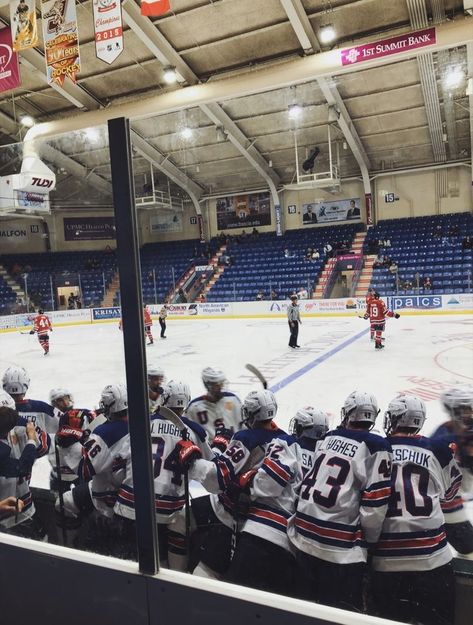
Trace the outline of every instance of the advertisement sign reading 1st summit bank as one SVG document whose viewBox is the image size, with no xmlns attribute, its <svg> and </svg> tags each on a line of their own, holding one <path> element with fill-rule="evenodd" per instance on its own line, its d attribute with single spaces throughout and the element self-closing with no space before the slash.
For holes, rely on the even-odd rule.
<svg viewBox="0 0 473 625">
<path fill-rule="evenodd" d="M 270 196 L 268 192 L 243 195 L 229 196 L 218 199 L 216 203 L 217 221 L 217 230 L 249 228 L 271 225 L 271 213 Z"/>
<path fill-rule="evenodd" d="M 360 198 L 352 198 L 350 199 L 320 201 L 302 205 L 302 221 L 304 225 L 350 220 L 357 221 L 361 221 Z"/>
</svg>

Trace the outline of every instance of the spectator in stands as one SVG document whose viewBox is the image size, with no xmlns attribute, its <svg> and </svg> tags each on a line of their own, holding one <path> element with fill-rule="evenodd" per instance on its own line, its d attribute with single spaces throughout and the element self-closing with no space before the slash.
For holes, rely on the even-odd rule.
<svg viewBox="0 0 473 625">
<path fill-rule="evenodd" d="M 307 248 L 304 258 L 304 260 L 308 261 L 311 260 L 312 254 L 312 248 L 308 247 L 310 248 Z"/>
<path fill-rule="evenodd" d="M 77 309 L 81 309 L 82 308 L 82 304 L 81 300 L 79 296 L 76 296 L 75 302 L 75 306 Z"/>
<path fill-rule="evenodd" d="M 390 239 L 388 239 L 384 241 L 384 247 L 391 247 L 391 243 Z"/>
<path fill-rule="evenodd" d="M 224 251 L 221 256 L 218 264 L 224 266 L 229 266 L 230 264 L 230 258 Z"/>
<path fill-rule="evenodd" d="M 320 254 L 318 250 L 314 248 L 312 251 L 311 258 L 312 261 L 316 261 L 320 259 Z"/>
<path fill-rule="evenodd" d="M 386 255 L 384 258 L 383 266 L 389 269 L 392 263 L 392 259 L 388 256 Z"/>
<path fill-rule="evenodd" d="M 379 253 L 375 260 L 374 259 L 373 268 L 375 268 L 382 267 L 384 264 L 384 255 L 383 255 Z"/>
<path fill-rule="evenodd" d="M 389 269 L 390 273 L 394 275 L 396 274 L 398 270 L 398 266 L 395 261 L 392 261 L 389 267 Z"/>
<path fill-rule="evenodd" d="M 261 301 L 265 299 L 265 294 L 263 290 L 261 289 L 257 291 L 256 298 L 257 301 Z"/>
<path fill-rule="evenodd" d="M 383 239 L 379 239 L 378 242 L 378 246 L 380 247 L 384 247 L 385 243 Z"/>
<path fill-rule="evenodd" d="M 300 287 L 296 294 L 299 299 L 308 299 L 308 292 L 306 288 L 304 287 Z"/>
<path fill-rule="evenodd" d="M 405 292 L 408 290 L 412 289 L 413 284 L 412 283 L 410 280 L 406 279 L 400 283 L 400 288 Z"/>
<path fill-rule="evenodd" d="M 259 235 L 259 231 L 254 227 L 251 234 L 255 238 Z"/>
<path fill-rule="evenodd" d="M 270 299 L 273 300 L 273 301 L 278 299 L 278 294 L 273 288 L 270 292 Z"/>
<path fill-rule="evenodd" d="M 422 286 L 424 290 L 424 291 L 431 290 L 432 290 L 433 286 L 431 280 L 431 278 L 427 276 L 426 275 L 423 279 Z"/>
<path fill-rule="evenodd" d="M 295 253 L 290 251 L 289 248 L 286 247 L 284 250 L 284 257 L 287 258 L 293 258 L 295 255 Z"/>
<path fill-rule="evenodd" d="M 468 249 L 473 249 L 473 241 L 471 236 L 469 235 L 462 240 L 462 248 L 463 250 Z"/>
<path fill-rule="evenodd" d="M 332 245 L 328 242 L 327 242 L 324 247 L 323 250 L 324 254 L 326 254 L 330 259 L 333 255 L 333 249 Z"/>
<path fill-rule="evenodd" d="M 177 303 L 187 303 L 188 300 L 184 291 L 181 287 L 178 291 Z"/>
<path fill-rule="evenodd" d="M 68 298 L 68 309 L 71 310 L 75 308 L 75 297 L 74 293 L 71 292 Z"/>
</svg>

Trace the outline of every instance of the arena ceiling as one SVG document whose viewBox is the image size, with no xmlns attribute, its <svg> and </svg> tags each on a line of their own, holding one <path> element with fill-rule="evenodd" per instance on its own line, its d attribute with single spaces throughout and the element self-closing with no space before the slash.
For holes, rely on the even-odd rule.
<svg viewBox="0 0 473 625">
<path fill-rule="evenodd" d="M 303 157 L 316 145 L 320 148 L 319 166 L 324 167 L 328 156 L 327 127 L 330 123 L 334 152 L 339 157 L 342 178 L 383 171 L 471 160 L 471 106 L 466 92 L 468 76 L 473 76 L 471 44 L 446 50 L 412 57 L 389 64 L 206 105 L 132 122 L 136 190 L 150 183 L 150 162 L 154 162 L 156 183 L 165 190 L 169 179 L 174 194 L 192 193 L 196 199 L 246 189 L 279 188 L 292 182 L 295 174 L 294 131 Z M 159 19 L 142 17 L 136 0 L 125 0 L 122 4 L 125 27 L 125 50 L 110 67 L 96 58 L 91 0 L 77 3 L 82 70 L 76 86 L 66 81 L 63 88 L 47 86 L 43 45 L 20 54 L 22 88 L 0 95 L 0 175 L 17 171 L 21 160 L 22 116 L 29 115 L 37 122 L 51 121 L 169 91 L 246 74 L 262 66 L 284 65 L 291 59 L 387 37 L 464 17 L 466 4 L 461 0 L 171 0 L 172 11 Z M 53 200 L 56 207 L 82 208 L 111 204 L 111 189 L 106 127 L 88 131 L 78 131 L 49 141 L 41 156 L 58 174 L 58 185 Z M 169 66 L 176 67 L 180 82 L 169 87 L 164 80 L 164 69 Z M 321 43 L 321 30 L 328 24 L 334 25 L 335 39 L 328 44 Z M 299 119 L 289 119 L 288 106 L 297 103 L 302 108 Z M 0 5 L 0 20 L 9 25 L 9 8 Z M 451 71 L 458 71 L 464 77 L 452 86 Z M 184 127 L 192 129 L 191 137 L 183 137 Z"/>
</svg>

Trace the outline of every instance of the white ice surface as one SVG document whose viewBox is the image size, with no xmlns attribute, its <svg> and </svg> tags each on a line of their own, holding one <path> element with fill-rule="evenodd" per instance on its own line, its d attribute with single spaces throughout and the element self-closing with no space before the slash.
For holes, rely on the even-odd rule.
<svg viewBox="0 0 473 625">
<path fill-rule="evenodd" d="M 280 407 L 276 421 L 285 429 L 295 411 L 303 405 L 318 405 L 331 415 L 333 426 L 339 422 L 340 408 L 346 396 L 356 388 L 376 393 L 381 411 L 376 427 L 382 432 L 382 416 L 389 400 L 402 391 L 421 394 L 427 402 L 428 417 L 424 430 L 427 434 L 446 418 L 437 400 L 443 388 L 463 383 L 473 383 L 473 317 L 469 315 L 406 315 L 397 320 L 388 320 L 385 350 L 375 350 L 369 339 L 367 322 L 358 318 L 304 318 L 299 337 L 300 351 L 288 348 L 288 327 L 285 319 L 199 320 L 172 320 L 168 322 L 167 339 L 162 341 L 155 325 L 155 344 L 146 348 L 148 361 L 162 365 L 168 378 L 189 382 L 193 397 L 203 392 L 199 373 L 206 366 L 216 366 L 224 370 L 228 379 L 228 388 L 242 397 L 259 384 L 244 367 L 245 363 L 253 363 L 267 375 L 270 387 L 284 386 L 275 392 Z M 115 322 L 71 327 L 57 327 L 51 335 L 51 353 L 45 357 L 35 337 L 12 332 L 0 335 L 0 373 L 11 364 L 23 365 L 32 377 L 28 397 L 47 401 L 51 387 L 64 386 L 73 392 L 76 407 L 97 407 L 101 389 L 107 384 L 125 381 L 122 335 Z M 48 469 L 44 462 L 35 465 L 33 484 L 46 487 Z"/>
</svg>

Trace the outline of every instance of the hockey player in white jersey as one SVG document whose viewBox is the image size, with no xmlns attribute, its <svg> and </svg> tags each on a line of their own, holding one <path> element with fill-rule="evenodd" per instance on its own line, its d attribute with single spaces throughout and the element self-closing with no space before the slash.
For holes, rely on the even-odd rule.
<svg viewBox="0 0 473 625">
<path fill-rule="evenodd" d="M 277 412 L 277 403 L 273 393 L 268 390 L 250 392 L 243 402 L 243 415 L 247 429 L 236 432 L 231 439 L 225 452 L 218 456 L 212 461 L 201 459 L 200 450 L 187 441 L 180 441 L 177 446 L 179 450 L 179 461 L 185 466 L 191 466 L 190 477 L 199 481 L 212 495 L 208 498 L 201 498 L 193 501 L 193 511 L 200 526 L 204 521 L 208 523 L 208 533 L 200 552 L 201 560 L 194 573 L 205 576 L 227 579 L 230 574 L 229 569 L 232 553 L 232 537 L 234 542 L 238 521 L 245 524 L 245 540 L 237 544 L 235 557 L 237 561 L 231 572 L 233 580 L 241 580 L 253 563 L 255 575 L 251 578 L 258 587 L 281 588 L 281 584 L 288 583 L 292 567 L 276 567 L 262 556 L 257 564 L 252 560 L 245 565 L 242 554 L 253 546 L 260 554 L 268 549 L 287 565 L 290 560 L 286 535 L 286 523 L 292 512 L 289 493 L 296 478 L 298 463 L 294 449 L 295 441 L 276 426 L 273 420 Z M 242 509 L 241 490 L 250 495 L 250 501 Z M 268 489 L 266 503 L 260 489 L 264 483 Z M 265 538 L 269 540 L 266 546 Z"/>
<path fill-rule="evenodd" d="M 223 428 L 233 433 L 241 429 L 241 403 L 238 397 L 234 393 L 224 390 L 226 379 L 223 371 L 210 367 L 206 367 L 202 372 L 202 380 L 207 392 L 207 393 L 192 400 L 186 410 L 186 416 L 193 421 L 197 423 L 206 430 L 209 440 L 213 440 L 217 430 Z"/>
<path fill-rule="evenodd" d="M 452 556 L 445 534 L 440 499 L 451 501 L 460 487 L 462 476 L 447 442 L 417 435 L 427 418 L 424 402 L 415 396 L 402 395 L 390 401 L 385 417 L 385 429 L 393 451 L 392 492 L 387 513 L 379 540 L 373 552 L 372 567 L 374 571 L 372 592 L 377 613 L 384 618 L 405 622 L 416 622 L 428 625 L 453 625 L 454 619 L 455 580 L 451 564 Z"/>
<path fill-rule="evenodd" d="M 55 414 L 52 406 L 42 401 L 31 399 L 24 399 L 30 384 L 30 378 L 27 372 L 23 367 L 15 366 L 11 366 L 4 372 L 2 380 L 3 390 L 10 394 L 14 400 L 19 415 L 33 422 L 40 430 L 49 434 L 55 434 L 58 428 L 59 420 Z"/>
<path fill-rule="evenodd" d="M 148 391 L 148 396 L 150 409 L 150 413 L 154 413 L 158 408 L 162 401 L 162 396 L 164 388 L 165 376 L 164 370 L 160 366 L 152 364 L 147 365 Z"/>
<path fill-rule="evenodd" d="M 78 519 L 95 511 L 102 521 L 94 525 L 89 537 L 94 550 L 110 554 L 114 553 L 113 536 L 103 519 L 112 519 L 118 490 L 125 476 L 126 458 L 126 450 L 129 444 L 128 437 L 128 404 L 126 387 L 121 384 L 111 384 L 102 389 L 100 406 L 108 420 L 96 428 L 84 443 L 77 442 L 70 448 L 70 452 L 65 460 L 71 470 L 76 472 L 82 483 L 64 494 L 64 504 L 66 517 Z M 59 510 L 59 500 L 55 506 Z"/>
<path fill-rule="evenodd" d="M 327 414 L 320 409 L 309 406 L 305 406 L 296 412 L 289 425 L 289 430 L 292 435 L 296 437 L 301 448 L 302 468 L 303 476 L 313 469 L 315 458 L 315 452 L 321 441 L 325 436 L 329 429 L 329 422 Z"/>
<path fill-rule="evenodd" d="M 305 477 L 301 486 L 296 512 L 288 528 L 288 535 L 297 551 L 296 556 L 299 566 L 299 585 L 301 598 L 346 609 L 362 610 L 363 577 L 366 570 L 367 546 L 377 542 L 382 527 L 391 490 L 391 453 L 389 444 L 385 439 L 368 431 L 374 426 L 379 411 L 376 399 L 372 394 L 355 390 L 347 398 L 342 409 L 342 423 L 337 429 L 328 432 L 316 451 L 314 467 Z"/>
<path fill-rule="evenodd" d="M 182 431 L 171 422 L 167 420 L 157 411 L 150 418 L 153 462 L 156 521 L 158 525 L 159 551 L 162 565 L 166 565 L 166 560 L 170 569 L 185 571 L 187 565 L 188 547 L 185 543 L 186 533 L 184 508 L 186 504 L 183 473 L 176 459 L 175 446 L 182 437 Z M 164 388 L 162 396 L 162 405 L 167 407 L 181 417 L 189 432 L 189 440 L 199 448 L 204 457 L 209 458 L 214 456 L 207 442 L 206 430 L 181 415 L 191 399 L 189 386 L 182 382 L 171 380 Z M 131 451 L 128 446 L 126 458 L 126 475 L 120 487 L 114 510 L 116 515 L 124 519 L 134 521 L 135 517 L 133 475 L 132 470 Z M 124 523 L 125 533 L 128 537 L 129 552 L 128 557 L 136 557 L 136 542 L 134 524 Z"/>
<path fill-rule="evenodd" d="M 22 504 L 18 509 L 17 514 L 8 516 L 0 519 L 0 529 L 6 531 L 29 538 L 43 538 L 44 531 L 40 522 L 37 518 L 33 518 L 36 513 L 29 486 L 31 470 L 35 459 L 47 455 L 50 441 L 49 436 L 32 423 L 19 416 L 12 398 L 6 393 L 1 392 L 0 397 L 0 499 L 5 499 L 11 497 L 21 500 Z"/>
<path fill-rule="evenodd" d="M 445 528 L 448 541 L 461 557 L 473 559 L 473 528 L 463 504 L 463 494 L 471 496 L 473 492 L 473 385 L 465 385 L 458 387 L 454 387 L 443 393 L 440 400 L 450 419 L 438 427 L 431 436 L 436 439 L 440 439 L 448 443 L 453 450 L 463 476 L 462 486 L 456 497 L 449 501 L 442 501 L 441 503 L 445 518 Z"/>
<path fill-rule="evenodd" d="M 63 492 L 70 489 L 71 484 L 78 481 L 78 475 L 69 466 L 73 461 L 68 464 L 65 459 L 70 452 L 74 453 L 74 444 L 78 442 L 84 443 L 90 433 L 89 429 L 96 415 L 93 410 L 74 408 L 74 400 L 70 390 L 63 388 L 53 388 L 49 394 L 49 401 L 55 410 L 55 414 L 59 419 L 59 427 L 49 453 L 49 460 L 52 468 L 50 484 L 51 490 L 57 491 L 61 488 Z M 60 481 L 58 478 L 57 460 L 59 460 Z"/>
</svg>

